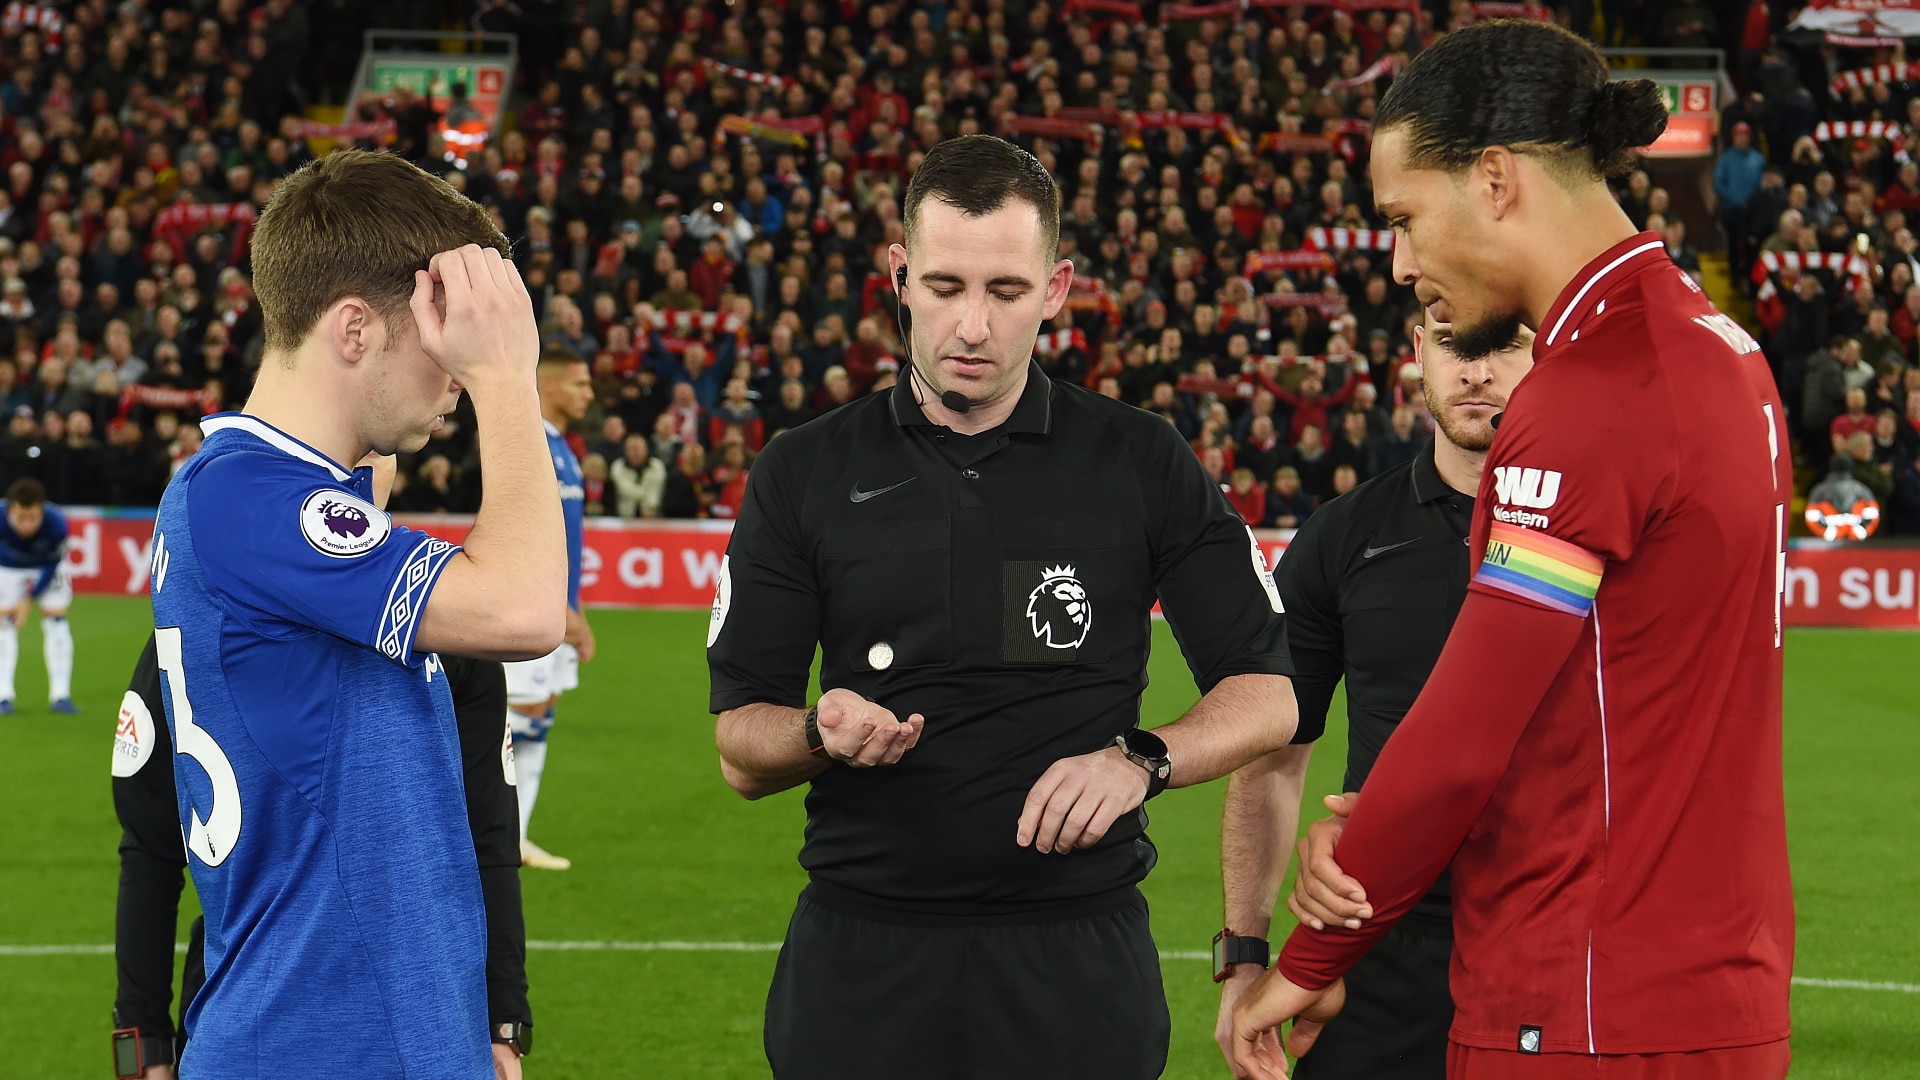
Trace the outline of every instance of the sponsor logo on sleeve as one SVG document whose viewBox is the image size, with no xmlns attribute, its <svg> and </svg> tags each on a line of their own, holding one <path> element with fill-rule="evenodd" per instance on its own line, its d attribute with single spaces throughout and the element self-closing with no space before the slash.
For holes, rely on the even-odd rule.
<svg viewBox="0 0 1920 1080">
<path fill-rule="evenodd" d="M 1562 484 L 1562 472 L 1514 466 L 1495 467 L 1496 495 L 1493 516 L 1498 521 L 1529 528 L 1547 528 L 1550 521 L 1549 515 L 1531 512 L 1550 509 L 1556 504 Z"/>
<path fill-rule="evenodd" d="M 375 549 L 385 540 L 391 528 L 387 515 L 359 497 L 333 488 L 313 492 L 303 503 L 299 515 L 301 530 L 306 540 L 316 550 L 333 558 L 355 558 Z"/>
<path fill-rule="evenodd" d="M 145 702 L 138 693 L 128 689 L 125 694 L 119 711 L 112 765 L 112 776 L 119 778 L 128 778 L 138 773 L 153 753 L 155 738 L 154 720 Z"/>
<path fill-rule="evenodd" d="M 1277 587 L 1272 569 L 1268 565 L 1258 539 L 1249 525 L 1247 532 L 1251 547 L 1252 565 L 1258 581 L 1261 585 L 1273 612 L 1277 614 L 1285 614 L 1285 608 Z M 1371 551 L 1367 555 L 1368 559 L 1379 552 Z"/>
<path fill-rule="evenodd" d="M 722 556 L 715 597 L 712 605 L 707 644 L 709 650 L 714 647 L 725 624 L 731 606 L 732 588 L 730 569 L 730 556 Z"/>
</svg>

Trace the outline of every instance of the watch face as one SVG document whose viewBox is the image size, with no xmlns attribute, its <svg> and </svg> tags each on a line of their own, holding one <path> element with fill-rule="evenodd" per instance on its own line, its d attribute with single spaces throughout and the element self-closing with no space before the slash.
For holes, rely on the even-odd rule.
<svg viewBox="0 0 1920 1080">
<path fill-rule="evenodd" d="M 1132 753 L 1141 757 L 1154 760 L 1165 758 L 1168 753 L 1164 740 L 1150 731 L 1135 728 L 1125 733 L 1128 747 Z"/>
</svg>

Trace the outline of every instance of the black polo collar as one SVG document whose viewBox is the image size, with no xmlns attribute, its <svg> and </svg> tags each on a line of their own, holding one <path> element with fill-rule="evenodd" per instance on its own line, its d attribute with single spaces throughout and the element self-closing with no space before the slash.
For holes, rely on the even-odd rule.
<svg viewBox="0 0 1920 1080">
<path fill-rule="evenodd" d="M 1051 382 L 1036 362 L 1030 360 L 1027 379 L 1022 395 L 1002 429 L 1008 433 L 1050 434 L 1051 425 Z M 902 427 L 937 427 L 926 416 L 915 396 L 911 368 L 901 373 L 889 398 L 889 411 L 896 425 Z"/>
<path fill-rule="evenodd" d="M 1411 475 L 1413 493 L 1417 503 L 1424 504 L 1460 494 L 1450 487 L 1441 476 L 1437 467 L 1435 442 L 1441 436 L 1437 434 L 1426 442 L 1414 460 Z"/>
</svg>

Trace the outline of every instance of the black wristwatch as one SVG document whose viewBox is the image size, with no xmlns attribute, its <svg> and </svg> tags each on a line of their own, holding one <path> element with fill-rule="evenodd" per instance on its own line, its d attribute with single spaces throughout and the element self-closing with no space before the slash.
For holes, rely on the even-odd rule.
<svg viewBox="0 0 1920 1080">
<path fill-rule="evenodd" d="M 818 725 L 819 710 L 817 705 L 807 709 L 804 718 L 804 729 L 808 752 L 815 757 L 831 760 L 832 756 L 825 746 Z"/>
<path fill-rule="evenodd" d="M 491 1026 L 490 1031 L 491 1043 L 510 1045 L 521 1058 L 530 1054 L 532 1041 L 531 1023 L 503 1022 Z"/>
<path fill-rule="evenodd" d="M 146 1034 L 134 1028 L 121 1028 L 112 1032 L 112 1047 L 116 1080 L 138 1080 L 147 1068 L 158 1065 L 174 1066 L 175 1062 L 173 1036 Z"/>
<path fill-rule="evenodd" d="M 1233 966 L 1240 964 L 1256 964 L 1264 970 L 1269 964 L 1270 949 L 1269 942 L 1263 938 L 1234 935 L 1230 929 L 1222 929 L 1213 940 L 1214 982 L 1219 983 L 1227 979 Z"/>
<path fill-rule="evenodd" d="M 1167 746 L 1161 738 L 1149 731 L 1135 728 L 1118 735 L 1113 743 L 1132 761 L 1149 773 L 1149 787 L 1145 797 L 1151 799 L 1166 789 L 1170 777 L 1171 763 Z"/>
</svg>

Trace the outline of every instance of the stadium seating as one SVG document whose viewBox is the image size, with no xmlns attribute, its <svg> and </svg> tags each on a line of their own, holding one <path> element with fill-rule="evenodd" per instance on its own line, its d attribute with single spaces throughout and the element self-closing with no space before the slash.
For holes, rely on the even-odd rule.
<svg viewBox="0 0 1920 1080">
<path fill-rule="evenodd" d="M 1047 372 L 1166 415 L 1226 485 L 1236 466 L 1253 466 L 1263 494 L 1279 467 L 1294 467 L 1311 501 L 1332 496 L 1332 461 L 1356 462 L 1361 480 L 1388 462 L 1396 408 L 1430 425 L 1410 366 L 1411 291 L 1390 280 L 1391 239 L 1373 213 L 1367 179 L 1370 115 L 1399 65 L 1444 29 L 1494 15 L 1559 19 L 1610 44 L 1723 48 L 1740 90 L 1719 115 L 1711 229 L 1686 230 L 1666 191 L 1636 173 L 1618 191 L 1635 222 L 1667 229 L 1674 260 L 1716 284 L 1725 246 L 1794 415 L 1808 482 L 1822 472 L 1848 387 L 1868 390 L 1859 475 L 1889 504 L 1888 532 L 1920 529 L 1920 376 L 1912 375 L 1920 307 L 1912 214 L 1920 204 L 1909 107 L 1920 72 L 1880 52 L 1841 47 L 1831 80 L 1815 45 L 1793 45 L 1780 26 L 1694 4 L 1629 9 L 1485 3 L 1185 4 L 1076 0 L 1031 6 L 1023 19 L 969 0 L 878 8 L 827 0 L 682 6 L 612 0 L 324 5 L 325 20 L 291 0 L 207 9 L 163 1 L 122 10 L 65 1 L 8 5 L 0 39 L 0 384 L 0 476 L 41 475 L 57 502 L 150 505 L 195 439 L 193 419 L 243 400 L 261 349 L 259 315 L 248 287 L 247 234 L 278 178 L 333 144 L 388 148 L 440 173 L 495 211 L 537 296 L 545 337 L 593 361 L 600 401 L 572 441 L 585 461 L 597 513 L 727 517 L 766 438 L 897 379 L 899 346 L 882 250 L 897 237 L 905 178 L 931 142 L 968 131 L 1005 135 L 1034 151 L 1062 181 L 1062 253 L 1078 267 L 1069 309 L 1043 330 L 1035 354 Z M 395 82 L 347 101 L 362 31 L 376 27 L 503 34 L 519 60 L 461 85 Z M 480 490 L 468 415 L 403 467 L 396 508 L 468 512 Z M 1290 422 L 1309 377 L 1335 410 L 1323 431 Z M 1343 435 L 1338 412 L 1365 412 L 1365 436 Z M 1253 433 L 1270 410 L 1275 436 Z"/>
</svg>

